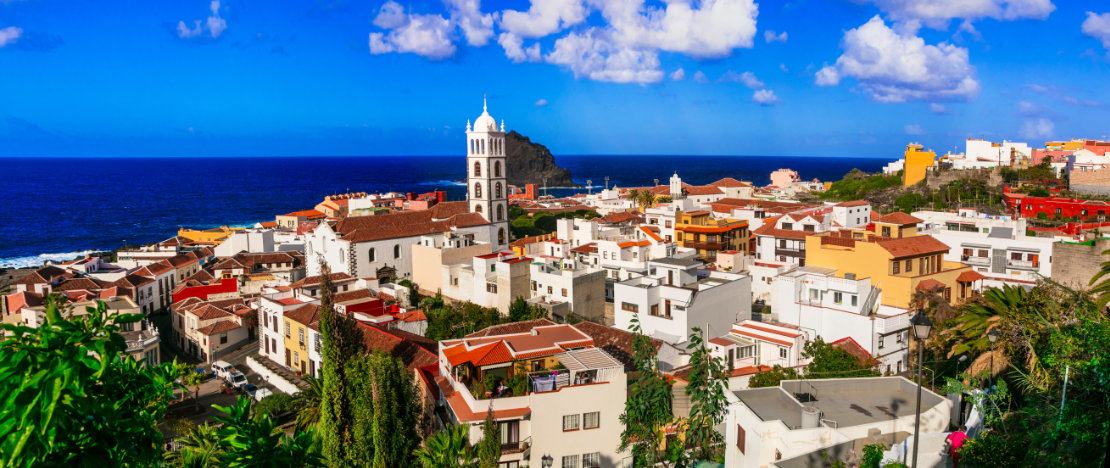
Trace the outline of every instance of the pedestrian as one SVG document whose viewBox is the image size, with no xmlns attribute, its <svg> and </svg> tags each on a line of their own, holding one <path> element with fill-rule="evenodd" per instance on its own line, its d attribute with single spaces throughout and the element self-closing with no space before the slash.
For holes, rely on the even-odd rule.
<svg viewBox="0 0 1110 468">
<path fill-rule="evenodd" d="M 946 439 L 947 450 L 952 463 L 953 468 L 958 468 L 960 457 L 959 451 L 962 447 L 968 438 L 966 432 L 968 430 L 967 426 L 963 426 L 959 429 L 951 433 Z"/>
</svg>

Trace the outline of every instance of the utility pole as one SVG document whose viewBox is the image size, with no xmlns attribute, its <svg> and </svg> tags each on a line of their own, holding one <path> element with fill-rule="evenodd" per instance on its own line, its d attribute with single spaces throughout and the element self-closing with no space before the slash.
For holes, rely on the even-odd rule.
<svg viewBox="0 0 1110 468">
<path fill-rule="evenodd" d="M 605 176 L 604 178 L 605 182 L 605 190 L 608 190 L 609 176 Z"/>
</svg>

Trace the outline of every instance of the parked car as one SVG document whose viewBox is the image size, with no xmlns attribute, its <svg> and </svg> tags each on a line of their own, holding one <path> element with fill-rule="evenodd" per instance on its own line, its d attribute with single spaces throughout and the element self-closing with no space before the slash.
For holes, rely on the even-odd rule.
<svg viewBox="0 0 1110 468">
<path fill-rule="evenodd" d="M 240 388 L 240 393 L 249 397 L 253 399 L 258 390 L 258 387 L 253 384 L 247 383 Z"/>
<path fill-rule="evenodd" d="M 235 370 L 233 366 L 225 361 L 220 360 L 212 363 L 211 367 L 214 377 L 226 379 L 231 372 Z"/>
<path fill-rule="evenodd" d="M 273 394 L 273 391 L 267 388 L 261 388 L 256 391 L 253 395 L 253 397 L 256 401 L 260 401 L 269 395 Z"/>
<path fill-rule="evenodd" d="M 244 386 L 248 384 L 248 382 L 244 374 L 233 368 L 233 372 L 229 374 L 226 380 L 231 387 L 235 389 L 239 389 Z"/>
</svg>

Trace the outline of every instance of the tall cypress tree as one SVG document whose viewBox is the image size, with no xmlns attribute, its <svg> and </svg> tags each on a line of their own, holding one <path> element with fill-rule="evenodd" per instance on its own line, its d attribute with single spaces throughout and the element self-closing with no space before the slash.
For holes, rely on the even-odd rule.
<svg viewBox="0 0 1110 468">
<path fill-rule="evenodd" d="M 351 430 L 354 441 L 351 457 L 358 465 L 382 468 L 407 465 L 411 462 L 412 454 L 419 444 L 420 438 L 417 430 L 420 416 L 420 397 L 415 386 L 413 375 L 399 359 L 383 353 L 377 352 L 361 356 L 348 363 L 347 375 L 350 380 L 349 392 L 351 408 L 354 418 Z"/>
<path fill-rule="evenodd" d="M 362 353 L 361 334 L 353 318 L 336 314 L 333 302 L 334 286 L 331 280 L 330 268 L 326 264 L 321 267 L 321 295 L 320 324 L 322 339 L 322 369 L 323 392 L 321 406 L 320 433 L 323 451 L 329 467 L 345 467 L 358 465 L 356 458 L 352 457 L 351 451 L 359 441 L 354 440 L 352 428 L 356 417 L 352 409 L 349 394 L 350 380 L 347 375 L 348 363 Z"/>
<path fill-rule="evenodd" d="M 475 446 L 479 463 L 479 468 L 497 468 L 499 460 L 501 456 L 501 448 L 500 441 L 501 437 L 498 423 L 493 419 L 492 405 L 487 412 L 486 418 L 483 424 L 483 438 Z"/>
</svg>

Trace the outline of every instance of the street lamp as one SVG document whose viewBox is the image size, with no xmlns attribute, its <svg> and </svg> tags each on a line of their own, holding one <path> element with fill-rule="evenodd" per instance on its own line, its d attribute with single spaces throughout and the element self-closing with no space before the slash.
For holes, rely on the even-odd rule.
<svg viewBox="0 0 1110 468">
<path fill-rule="evenodd" d="M 997 328 L 993 328 L 987 332 L 988 339 L 991 344 L 991 348 L 990 352 L 991 354 L 989 379 L 993 385 L 994 367 L 994 345 L 998 340 L 1001 335 Z"/>
<path fill-rule="evenodd" d="M 553 457 L 548 454 L 545 454 L 541 459 L 542 467 L 545 468 L 550 468 L 553 464 L 554 460 Z"/>
<path fill-rule="evenodd" d="M 917 463 L 919 447 L 919 440 L 921 405 L 922 378 L 923 358 L 923 352 L 924 342 L 930 335 L 933 324 L 925 314 L 923 310 L 919 310 L 918 312 L 911 320 L 914 336 L 918 340 L 919 356 L 918 362 L 917 395 L 915 421 L 913 462 L 912 467 L 917 468 Z"/>
</svg>

